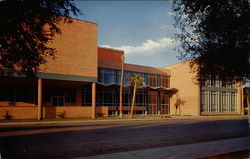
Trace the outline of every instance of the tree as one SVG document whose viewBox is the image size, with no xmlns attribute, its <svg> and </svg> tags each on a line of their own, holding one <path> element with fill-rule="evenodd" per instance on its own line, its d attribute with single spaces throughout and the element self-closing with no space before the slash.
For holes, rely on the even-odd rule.
<svg viewBox="0 0 250 159">
<path fill-rule="evenodd" d="M 53 38 L 56 34 L 60 34 L 60 29 L 57 25 L 58 22 L 64 20 L 64 22 L 69 23 L 72 21 L 68 18 L 70 14 L 77 15 L 80 13 L 72 1 L 68 0 L 2 0 L 0 3 L 0 8 L 1 12 L 0 17 L 0 60 L 1 74 L 5 74 L 7 72 L 15 70 L 19 71 L 19 73 L 32 74 L 38 71 L 39 65 L 46 63 L 46 57 L 51 57 L 55 59 L 54 53 L 56 52 L 55 48 L 48 47 L 47 44 L 53 40 Z"/>
<path fill-rule="evenodd" d="M 135 100 L 137 87 L 138 89 L 140 86 L 144 86 L 145 84 L 144 80 L 141 76 L 134 74 L 132 74 L 128 77 L 130 77 L 130 81 L 128 82 L 128 86 L 133 87 L 133 95 L 131 107 L 131 111 L 130 115 L 132 119 L 133 117 L 134 110 Z"/>
<path fill-rule="evenodd" d="M 224 81 L 229 81 L 233 80 L 240 81 L 245 77 L 249 76 L 250 69 L 249 58 L 249 43 L 250 27 L 249 22 L 250 9 L 248 0 L 208 0 L 204 1 L 200 0 L 174 0 L 173 11 L 176 13 L 175 18 L 175 26 L 182 31 L 175 36 L 181 42 L 180 59 L 183 60 L 191 60 L 190 65 L 193 71 L 197 71 L 197 78 L 199 83 L 203 78 L 210 79 L 212 76 L 217 77 Z"/>
<path fill-rule="evenodd" d="M 246 87 L 242 90 L 244 90 L 244 99 L 246 100 L 244 100 L 248 109 L 248 110 L 247 114 L 250 115 L 250 87 Z M 243 113 L 244 115 L 244 112 Z"/>
<path fill-rule="evenodd" d="M 187 102 L 186 101 L 181 99 L 181 98 L 178 97 L 178 92 L 177 94 L 177 98 L 175 104 L 174 103 L 176 110 L 175 111 L 175 115 L 177 115 L 177 111 L 179 108 L 179 115 L 181 115 L 181 105 L 183 105 Z"/>
<path fill-rule="evenodd" d="M 119 103 L 120 101 L 119 106 L 119 113 L 120 111 L 119 116 L 121 119 L 123 115 L 122 102 L 123 104 L 122 100 L 123 101 L 122 97 L 123 89 L 123 85 L 124 71 L 124 56 L 122 53 L 121 58 L 121 72 L 120 87 L 120 94 L 118 95 L 120 95 L 119 99 L 120 97 Z"/>
</svg>

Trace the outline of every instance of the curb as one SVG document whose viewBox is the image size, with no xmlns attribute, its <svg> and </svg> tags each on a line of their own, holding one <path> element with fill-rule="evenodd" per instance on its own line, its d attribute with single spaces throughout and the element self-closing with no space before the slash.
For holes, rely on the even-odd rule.
<svg viewBox="0 0 250 159">
<path fill-rule="evenodd" d="M 186 116 L 173 116 L 170 118 L 151 118 L 133 119 L 109 119 L 91 120 L 84 120 L 66 121 L 40 121 L 20 122 L 6 122 L 0 123 L 0 126 L 13 125 L 33 125 L 52 124 L 61 124 L 82 123 L 92 123 L 111 122 L 115 122 L 134 121 L 147 121 L 172 120 L 190 120 L 195 119 L 193 120 L 202 119 L 249 119 L 250 121 L 250 118 L 249 118 L 242 116 Z"/>
</svg>

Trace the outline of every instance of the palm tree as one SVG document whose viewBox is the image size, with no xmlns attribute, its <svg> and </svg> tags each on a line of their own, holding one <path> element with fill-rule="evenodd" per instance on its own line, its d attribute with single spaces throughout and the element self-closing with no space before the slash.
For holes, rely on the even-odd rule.
<svg viewBox="0 0 250 159">
<path fill-rule="evenodd" d="M 119 113 L 120 111 L 119 116 L 121 119 L 123 115 L 122 112 L 123 114 L 122 103 L 122 94 L 123 90 L 122 92 L 123 84 L 124 70 L 124 56 L 122 53 L 121 58 L 121 63 L 122 61 L 121 65 L 122 67 L 121 68 L 121 72 L 120 87 L 120 98 L 119 103 L 120 101 L 119 106 Z"/>
<path fill-rule="evenodd" d="M 177 97 L 175 104 L 176 110 L 175 115 L 177 115 L 177 109 L 179 109 L 179 115 L 181 115 L 181 105 L 184 105 L 185 103 L 185 101 L 180 98 Z"/>
<path fill-rule="evenodd" d="M 250 115 L 250 87 L 245 87 L 244 90 L 244 97 L 246 100 L 246 104 L 248 108 L 248 115 Z"/>
<path fill-rule="evenodd" d="M 250 115 L 250 78 L 248 77 L 249 78 L 244 78 L 243 81 L 243 109 L 244 107 L 244 99 L 246 99 L 246 104 L 248 108 L 248 115 Z M 244 110 L 243 113 L 244 115 Z"/>
<path fill-rule="evenodd" d="M 133 88 L 133 95 L 131 107 L 131 111 L 130 115 L 132 119 L 133 118 L 134 108 L 135 103 L 136 91 L 138 87 L 143 86 L 145 85 L 144 78 L 141 77 L 141 76 L 134 74 L 132 74 L 128 77 L 130 77 L 130 81 L 128 82 L 128 86 L 134 87 Z"/>
</svg>

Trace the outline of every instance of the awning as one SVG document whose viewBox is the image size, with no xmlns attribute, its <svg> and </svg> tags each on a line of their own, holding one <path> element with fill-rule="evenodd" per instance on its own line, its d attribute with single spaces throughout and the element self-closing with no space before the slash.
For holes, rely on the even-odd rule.
<svg viewBox="0 0 250 159">
<path fill-rule="evenodd" d="M 144 87 L 140 87 L 147 90 L 151 90 L 164 91 L 176 92 L 179 90 L 177 88 L 173 88 L 159 87 L 146 86 L 142 86 Z"/>
<path fill-rule="evenodd" d="M 159 87 L 145 86 L 137 88 L 140 89 L 145 89 L 150 91 L 150 90 L 165 91 L 173 92 L 177 92 L 179 90 L 177 88 L 173 88 Z M 121 85 L 117 84 L 105 84 L 97 82 L 97 84 L 101 85 L 102 86 L 118 87 Z M 128 88 L 128 86 L 123 86 L 124 88 Z"/>
</svg>

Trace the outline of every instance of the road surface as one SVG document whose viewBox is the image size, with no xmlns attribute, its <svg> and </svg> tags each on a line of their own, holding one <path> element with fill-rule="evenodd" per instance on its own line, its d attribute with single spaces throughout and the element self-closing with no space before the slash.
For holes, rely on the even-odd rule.
<svg viewBox="0 0 250 159">
<path fill-rule="evenodd" d="M 96 155 L 109 153 L 120 152 L 150 148 L 177 145 L 224 139 L 248 136 L 249 130 L 248 120 L 240 119 L 187 119 L 183 120 L 174 120 L 130 121 L 86 123 L 71 123 L 28 125 L 8 125 L 0 126 L 0 148 L 2 158 L 13 159 L 19 159 L 23 158 L 28 159 L 41 159 L 72 158 Z"/>
</svg>

